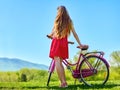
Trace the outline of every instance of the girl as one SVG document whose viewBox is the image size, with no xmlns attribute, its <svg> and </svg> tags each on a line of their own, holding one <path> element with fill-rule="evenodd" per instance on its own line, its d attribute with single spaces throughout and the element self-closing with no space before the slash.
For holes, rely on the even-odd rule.
<svg viewBox="0 0 120 90">
<path fill-rule="evenodd" d="M 74 38 L 75 36 L 76 41 L 78 42 L 79 46 L 85 48 L 89 46 L 85 45 L 82 45 L 79 39 L 77 34 L 74 29 L 72 21 L 65 7 L 66 6 L 60 6 L 56 9 L 58 10 L 57 15 L 55 19 L 53 29 L 51 33 L 52 34 L 47 35 L 47 37 L 52 38 L 52 41 L 50 51 L 49 57 L 53 59 L 54 61 L 55 59 L 55 65 L 58 76 L 61 83 L 60 87 L 67 87 L 67 83 L 66 81 L 64 68 L 62 64 L 62 60 L 64 59 L 68 59 L 68 37 L 72 31 Z"/>
</svg>

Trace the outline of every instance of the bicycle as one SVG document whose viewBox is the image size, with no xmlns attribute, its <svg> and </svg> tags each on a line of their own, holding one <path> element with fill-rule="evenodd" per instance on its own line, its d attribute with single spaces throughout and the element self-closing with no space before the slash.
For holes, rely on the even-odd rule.
<svg viewBox="0 0 120 90">
<path fill-rule="evenodd" d="M 84 53 L 82 52 L 88 49 L 88 47 L 83 48 L 79 46 L 77 48 L 81 49 L 80 51 L 78 60 L 74 63 L 73 64 L 66 60 L 66 59 L 61 62 L 68 68 L 66 69 L 69 69 L 72 74 L 72 77 L 75 78 L 75 82 L 76 84 L 76 79 L 77 79 L 81 82 L 82 82 L 86 85 L 90 86 L 103 85 L 101 86 L 105 85 L 105 84 L 107 81 L 109 77 L 109 65 L 105 58 L 102 56 L 104 56 L 104 52 L 100 51 L 92 52 L 88 52 Z M 55 68 L 55 62 L 56 61 L 52 60 L 48 70 L 49 72 L 47 83 L 47 86 L 49 86 L 50 79 L 53 72 Z M 75 69 L 70 68 L 73 66 L 75 66 Z M 70 42 L 68 43 L 72 44 L 75 42 Z"/>
</svg>

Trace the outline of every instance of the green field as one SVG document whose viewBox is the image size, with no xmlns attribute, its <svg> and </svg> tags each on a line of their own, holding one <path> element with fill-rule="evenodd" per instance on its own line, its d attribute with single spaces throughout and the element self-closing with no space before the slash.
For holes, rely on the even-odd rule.
<svg viewBox="0 0 120 90">
<path fill-rule="evenodd" d="M 62 89 L 58 87 L 59 86 L 59 82 L 55 81 L 56 82 L 50 82 L 50 83 L 49 87 L 46 86 L 46 82 L 0 82 L 0 90 L 54 90 L 58 89 L 56 90 L 61 90 Z M 85 85 L 82 83 L 77 82 L 76 86 L 75 84 L 74 86 L 74 81 L 68 81 L 68 85 L 70 85 L 66 88 L 63 88 L 62 90 L 120 90 L 120 80 L 115 80 L 113 81 L 108 81 L 104 87 L 99 86 L 93 87 L 89 87 Z"/>
</svg>

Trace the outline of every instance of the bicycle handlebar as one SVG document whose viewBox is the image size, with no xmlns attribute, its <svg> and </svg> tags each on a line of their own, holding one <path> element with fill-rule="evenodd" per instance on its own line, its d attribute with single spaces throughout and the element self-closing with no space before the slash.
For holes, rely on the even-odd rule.
<svg viewBox="0 0 120 90">
<path fill-rule="evenodd" d="M 90 47 L 87 45 L 83 45 L 81 46 L 77 46 L 77 48 L 80 48 L 82 50 L 86 50 Z M 74 44 L 74 42 L 70 41 L 68 41 L 68 44 Z M 49 35 L 47 35 L 48 38 L 53 39 L 53 37 Z"/>
<path fill-rule="evenodd" d="M 68 41 L 68 44 L 74 44 L 74 42 L 70 41 Z"/>
</svg>

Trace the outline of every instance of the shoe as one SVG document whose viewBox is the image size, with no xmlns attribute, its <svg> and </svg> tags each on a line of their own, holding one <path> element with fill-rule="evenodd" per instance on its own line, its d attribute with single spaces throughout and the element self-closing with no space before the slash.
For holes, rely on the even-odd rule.
<svg viewBox="0 0 120 90">
<path fill-rule="evenodd" d="M 63 88 L 64 88 L 68 87 L 67 83 L 65 83 L 67 82 L 63 83 L 58 87 Z"/>
</svg>

